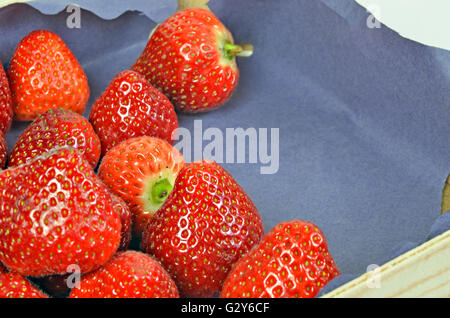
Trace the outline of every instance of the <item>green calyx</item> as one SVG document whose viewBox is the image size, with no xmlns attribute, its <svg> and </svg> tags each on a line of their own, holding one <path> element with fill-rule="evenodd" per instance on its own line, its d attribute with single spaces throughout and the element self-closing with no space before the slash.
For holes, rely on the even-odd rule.
<svg viewBox="0 0 450 318">
<path fill-rule="evenodd" d="M 224 57 L 225 57 L 231 60 L 235 58 L 235 56 L 244 57 L 248 57 L 252 55 L 253 53 L 253 45 L 250 44 L 238 45 L 231 43 L 225 43 L 224 48 L 223 46 L 224 53 Z"/>
<path fill-rule="evenodd" d="M 220 31 L 216 31 L 216 46 L 220 54 L 220 58 L 219 63 L 223 66 L 229 66 L 234 69 L 237 69 L 236 57 L 250 57 L 253 53 L 253 45 L 249 44 L 245 44 L 241 45 L 235 44 L 231 33 L 225 29 Z"/>
<path fill-rule="evenodd" d="M 233 60 L 236 56 L 241 57 L 248 57 L 252 55 L 253 53 L 253 45 L 249 44 L 247 44 L 239 45 L 228 42 L 226 42 L 223 47 L 223 55 L 226 59 Z"/>
<path fill-rule="evenodd" d="M 156 182 L 151 189 L 151 192 L 149 197 L 152 202 L 156 204 L 159 204 L 163 203 L 170 193 L 172 189 L 172 185 L 166 178 Z"/>
<path fill-rule="evenodd" d="M 169 169 L 164 169 L 157 174 L 151 176 L 144 180 L 144 187 L 141 198 L 142 206 L 143 209 L 146 213 L 153 214 L 158 210 L 165 201 L 171 192 L 175 181 L 176 175 Z"/>
</svg>

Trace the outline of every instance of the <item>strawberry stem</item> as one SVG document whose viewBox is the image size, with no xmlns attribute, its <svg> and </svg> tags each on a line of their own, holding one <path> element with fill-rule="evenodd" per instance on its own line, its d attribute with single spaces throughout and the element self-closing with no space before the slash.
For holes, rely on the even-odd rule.
<svg viewBox="0 0 450 318">
<path fill-rule="evenodd" d="M 253 45 L 249 44 L 238 45 L 230 43 L 225 43 L 224 48 L 225 56 L 230 59 L 232 59 L 236 56 L 241 57 L 250 57 L 253 53 L 253 49 L 254 51 Z"/>
<path fill-rule="evenodd" d="M 162 179 L 154 184 L 151 191 L 151 200 L 155 203 L 163 203 L 172 190 L 172 186 L 168 180 L 166 179 Z"/>
<path fill-rule="evenodd" d="M 197 8 L 201 8 L 209 10 L 209 8 L 207 4 L 210 1 L 208 0 L 178 0 L 178 11 L 185 10 L 183 9 Z"/>
</svg>

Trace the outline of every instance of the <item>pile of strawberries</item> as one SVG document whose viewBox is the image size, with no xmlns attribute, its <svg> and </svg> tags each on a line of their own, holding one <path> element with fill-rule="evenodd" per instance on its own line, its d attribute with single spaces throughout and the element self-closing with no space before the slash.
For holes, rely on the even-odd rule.
<svg viewBox="0 0 450 318">
<path fill-rule="evenodd" d="M 47 30 L 33 31 L 18 44 L 6 73 L 0 65 L 0 165 L 8 168 L 0 172 L 0 297 L 44 297 L 65 295 L 73 298 L 92 297 L 312 297 L 339 272 L 328 250 L 324 235 L 313 223 L 297 220 L 279 224 L 264 236 L 262 220 L 253 202 L 232 176 L 218 164 L 205 160 L 186 164 L 182 156 L 172 145 L 178 124 L 176 110 L 186 112 L 210 111 L 228 100 L 237 85 L 239 76 L 235 57 L 251 55 L 251 45 L 235 45 L 232 35 L 210 11 L 196 8 L 179 11 L 156 28 L 142 54 L 131 68 L 117 75 L 93 105 L 88 120 L 82 116 L 90 95 L 87 77 L 74 55 L 59 36 Z M 13 119 L 32 122 L 16 142 L 8 159 L 4 136 L 8 133 Z M 73 273 L 81 275 L 78 282 Z"/>
</svg>

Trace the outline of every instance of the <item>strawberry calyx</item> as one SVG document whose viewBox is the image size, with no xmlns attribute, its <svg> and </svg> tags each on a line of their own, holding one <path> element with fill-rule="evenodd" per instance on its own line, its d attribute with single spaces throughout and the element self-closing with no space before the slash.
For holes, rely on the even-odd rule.
<svg viewBox="0 0 450 318">
<path fill-rule="evenodd" d="M 155 203 L 163 203 L 167 197 L 170 193 L 173 187 L 171 183 L 166 179 L 162 179 L 154 184 L 151 191 L 151 200 Z"/>
<path fill-rule="evenodd" d="M 208 4 L 209 0 L 178 0 L 178 11 L 191 8 L 202 8 L 208 10 L 210 10 L 208 6 Z"/>
<path fill-rule="evenodd" d="M 220 63 L 223 65 L 227 65 L 233 68 L 233 69 L 237 69 L 236 61 L 235 57 L 250 57 L 253 53 L 253 45 L 249 44 L 244 44 L 240 45 L 238 44 L 234 44 L 231 34 L 224 32 L 217 32 L 217 47 L 220 54 Z"/>
<path fill-rule="evenodd" d="M 173 173 L 170 169 L 165 169 L 160 171 L 158 174 L 148 178 L 144 181 L 145 187 L 141 198 L 143 205 L 143 210 L 147 213 L 151 215 L 155 213 L 164 202 L 172 191 L 173 185 L 175 181 L 175 177 Z"/>
<path fill-rule="evenodd" d="M 253 45 L 249 44 L 245 44 L 239 45 L 227 42 L 223 47 L 224 54 L 224 57 L 230 60 L 234 59 L 236 56 L 241 57 L 250 57 L 253 53 L 253 49 L 254 51 Z"/>
</svg>

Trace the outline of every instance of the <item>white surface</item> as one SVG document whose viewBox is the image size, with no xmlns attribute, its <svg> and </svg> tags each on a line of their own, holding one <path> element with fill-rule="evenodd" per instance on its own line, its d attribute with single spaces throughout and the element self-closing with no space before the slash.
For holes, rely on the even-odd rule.
<svg viewBox="0 0 450 318">
<path fill-rule="evenodd" d="M 450 0 L 354 0 L 367 9 L 378 20 L 388 27 L 394 30 L 404 37 L 428 45 L 445 49 L 450 50 Z"/>
</svg>

